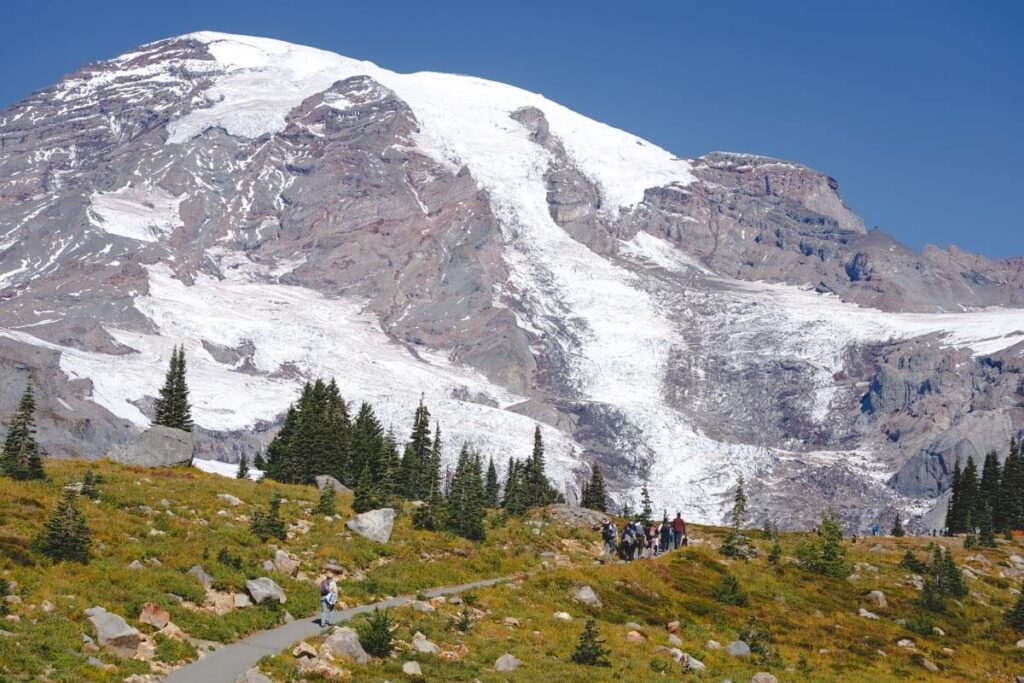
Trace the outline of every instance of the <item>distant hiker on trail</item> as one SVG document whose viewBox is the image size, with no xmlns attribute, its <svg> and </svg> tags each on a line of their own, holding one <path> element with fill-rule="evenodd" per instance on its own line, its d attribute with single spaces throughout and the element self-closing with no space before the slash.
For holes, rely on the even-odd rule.
<svg viewBox="0 0 1024 683">
<path fill-rule="evenodd" d="M 634 522 L 629 522 L 624 527 L 621 534 L 621 540 L 620 544 L 621 550 L 621 554 L 624 560 L 629 561 L 633 559 L 636 543 Z"/>
<path fill-rule="evenodd" d="M 605 519 L 602 523 L 601 531 L 604 549 L 604 560 L 607 564 L 610 556 L 617 552 L 617 542 L 618 532 L 615 524 L 609 519 Z"/>
<path fill-rule="evenodd" d="M 338 587 L 333 572 L 327 572 L 319 584 L 321 600 L 321 607 L 320 626 L 325 627 L 333 624 L 333 613 L 338 600 Z"/>
<path fill-rule="evenodd" d="M 876 523 L 872 528 L 872 536 L 879 536 L 880 532 L 881 532 L 881 528 L 880 524 Z"/>
<path fill-rule="evenodd" d="M 681 516 L 681 512 L 677 512 L 676 516 L 672 523 L 674 549 L 677 549 L 684 544 L 684 539 L 686 536 L 686 525 Z"/>
<path fill-rule="evenodd" d="M 652 522 L 647 530 L 647 539 L 648 557 L 652 558 L 658 556 L 659 546 L 658 527 Z"/>
<path fill-rule="evenodd" d="M 660 549 L 662 553 L 668 552 L 672 541 L 673 530 L 670 522 L 666 514 L 659 529 L 660 541 Z"/>
</svg>

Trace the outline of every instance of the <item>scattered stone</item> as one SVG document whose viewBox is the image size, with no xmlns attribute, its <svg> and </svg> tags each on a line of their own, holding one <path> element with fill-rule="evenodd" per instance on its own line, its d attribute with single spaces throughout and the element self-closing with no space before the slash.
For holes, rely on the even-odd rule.
<svg viewBox="0 0 1024 683">
<path fill-rule="evenodd" d="M 778 683 L 777 678 L 773 675 L 767 672 L 757 672 L 751 679 L 751 683 Z"/>
<path fill-rule="evenodd" d="M 565 612 L 555 612 L 552 617 L 557 620 L 567 621 L 571 621 L 572 617 L 569 613 Z"/>
<path fill-rule="evenodd" d="M 563 504 L 555 504 L 547 507 L 546 512 L 548 517 L 555 522 L 578 528 L 590 529 L 598 527 L 605 518 L 607 514 L 585 508 Z"/>
<path fill-rule="evenodd" d="M 54 611 L 55 607 L 51 602 L 47 600 L 43 600 L 41 604 L 41 608 L 44 613 L 50 613 Z"/>
<path fill-rule="evenodd" d="M 511 628 L 519 628 L 520 624 L 517 618 L 511 617 L 506 617 L 502 620 L 505 626 Z"/>
<path fill-rule="evenodd" d="M 415 677 L 422 677 L 422 671 L 419 663 L 415 661 L 405 661 L 402 666 L 402 671 L 407 675 Z"/>
<path fill-rule="evenodd" d="M 274 681 L 260 671 L 258 667 L 253 667 L 235 678 L 235 683 L 274 683 Z"/>
<path fill-rule="evenodd" d="M 436 654 L 440 651 L 440 647 L 426 638 L 421 632 L 417 631 L 412 638 L 411 645 L 414 651 L 423 654 Z"/>
<path fill-rule="evenodd" d="M 642 633 L 634 630 L 630 630 L 626 635 L 626 642 L 635 644 L 635 643 L 642 643 L 645 639 Z"/>
<path fill-rule="evenodd" d="M 250 597 L 244 593 L 232 594 L 233 607 L 236 609 L 241 609 L 251 607 L 253 603 Z"/>
<path fill-rule="evenodd" d="M 705 645 L 706 648 L 710 650 L 718 650 L 722 648 L 721 644 L 714 640 L 708 640 Z"/>
<path fill-rule="evenodd" d="M 98 641 L 100 645 L 109 649 L 119 656 L 128 657 L 134 655 L 141 641 L 141 635 L 139 631 L 130 625 L 120 616 L 106 611 L 104 608 L 97 606 L 84 611 L 95 628 Z"/>
<path fill-rule="evenodd" d="M 213 579 L 201 566 L 195 565 L 186 573 L 189 575 L 194 577 L 204 589 L 210 589 L 212 586 Z"/>
<path fill-rule="evenodd" d="M 243 501 L 231 494 L 225 493 L 219 493 L 216 497 L 222 500 L 233 506 L 238 506 L 243 504 Z"/>
<path fill-rule="evenodd" d="M 300 563 L 291 557 L 284 550 L 278 549 L 275 553 L 273 564 L 274 570 L 293 577 L 298 573 Z"/>
<path fill-rule="evenodd" d="M 11 604 L 18 605 L 22 604 L 22 598 L 17 595 L 5 595 L 4 598 L 4 602 Z"/>
<path fill-rule="evenodd" d="M 635 622 L 630 621 L 623 624 L 623 627 L 628 629 L 642 632 L 645 628 L 643 626 Z"/>
<path fill-rule="evenodd" d="M 930 672 L 934 673 L 938 673 L 940 670 L 938 666 L 930 660 L 926 658 L 921 658 L 921 665 Z"/>
<path fill-rule="evenodd" d="M 879 590 L 872 590 L 867 595 L 867 602 L 877 608 L 887 608 L 888 606 L 885 594 Z"/>
<path fill-rule="evenodd" d="M 586 585 L 576 588 L 573 595 L 573 599 L 576 601 L 595 608 L 602 608 L 603 604 L 591 586 Z"/>
<path fill-rule="evenodd" d="M 744 658 L 751 658 L 751 651 L 748 645 L 742 641 L 732 641 L 726 648 L 729 654 L 735 657 Z"/>
<path fill-rule="evenodd" d="M 706 667 L 704 663 L 687 653 L 683 653 L 679 660 L 681 665 L 688 670 L 695 671 L 702 671 L 706 669 Z"/>
<path fill-rule="evenodd" d="M 1016 648 L 1020 649 L 1024 649 L 1024 639 L 1023 639 L 1016 641 Z"/>
<path fill-rule="evenodd" d="M 679 621 L 672 621 L 667 624 L 667 629 L 669 633 L 674 634 L 678 634 L 681 628 Z"/>
<path fill-rule="evenodd" d="M 387 543 L 391 536 L 396 512 L 393 508 L 382 508 L 365 512 L 346 522 L 346 527 L 367 539 L 380 543 Z"/>
<path fill-rule="evenodd" d="M 369 662 L 371 658 L 364 650 L 359 640 L 357 632 L 349 627 L 339 627 L 324 640 L 320 648 L 320 656 L 328 655 L 334 657 L 345 657 L 357 663 L 362 664 Z"/>
<path fill-rule="evenodd" d="M 938 636 L 943 637 L 946 635 L 945 631 L 939 627 L 935 626 L 932 628 L 934 634 Z"/>
<path fill-rule="evenodd" d="M 135 560 L 129 564 L 127 568 L 134 570 L 144 569 L 144 565 L 139 560 Z"/>
<path fill-rule="evenodd" d="M 517 670 L 521 664 L 520 660 L 510 654 L 506 653 L 497 659 L 495 663 L 495 670 L 498 672 L 509 672 Z"/>
<path fill-rule="evenodd" d="M 449 604 L 457 606 L 463 603 L 461 596 L 455 595 L 448 600 Z"/>
<path fill-rule="evenodd" d="M 912 639 L 904 638 L 897 641 L 897 646 L 908 649 L 916 649 L 916 644 Z"/>
<path fill-rule="evenodd" d="M 169 623 L 169 613 L 164 609 L 152 603 L 145 603 L 139 616 L 137 621 L 151 626 L 158 630 L 163 628 Z"/>
<path fill-rule="evenodd" d="M 328 484 L 332 484 L 336 493 L 341 494 L 353 494 L 352 490 L 345 486 L 337 479 L 329 475 L 319 475 L 315 477 L 315 482 L 318 489 L 322 491 L 327 488 Z"/>
<path fill-rule="evenodd" d="M 245 584 L 246 590 L 256 604 L 260 604 L 268 599 L 275 599 L 283 605 L 286 601 L 286 595 L 282 588 L 275 582 L 271 579 L 266 577 L 261 577 L 253 580 L 247 580 Z"/>
<path fill-rule="evenodd" d="M 681 638 L 674 634 L 669 634 L 668 641 L 674 646 L 680 646 L 684 643 Z"/>
<path fill-rule="evenodd" d="M 172 622 L 168 621 L 166 625 L 157 632 L 167 638 L 180 641 L 185 639 L 185 633 L 176 625 Z"/>
<path fill-rule="evenodd" d="M 204 604 L 208 609 L 218 616 L 222 616 L 229 613 L 235 609 L 234 598 L 233 594 L 209 589 L 206 593 Z"/>
<path fill-rule="evenodd" d="M 878 615 L 863 608 L 860 608 L 858 613 L 860 617 L 875 620 L 879 619 Z"/>
<path fill-rule="evenodd" d="M 426 613 L 430 613 L 435 611 L 435 606 L 428 602 L 417 600 L 411 603 L 411 606 L 414 611 Z"/>
<path fill-rule="evenodd" d="M 315 658 L 318 654 L 316 648 L 304 641 L 300 641 L 292 651 L 293 656 L 297 658 Z"/>
</svg>

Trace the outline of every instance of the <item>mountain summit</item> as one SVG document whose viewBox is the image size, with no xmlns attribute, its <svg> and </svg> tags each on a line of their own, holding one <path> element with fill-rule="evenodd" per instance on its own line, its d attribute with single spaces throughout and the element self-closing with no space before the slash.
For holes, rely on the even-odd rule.
<svg viewBox="0 0 1024 683">
<path fill-rule="evenodd" d="M 334 376 L 348 401 L 371 401 L 401 434 L 422 395 L 445 429 L 450 459 L 465 440 L 499 461 L 526 456 L 535 424 L 543 426 L 550 470 L 572 498 L 593 460 L 602 464 L 617 502 L 635 501 L 645 482 L 658 508 L 679 509 L 695 520 L 718 521 L 739 473 L 748 480 L 753 509 L 785 526 L 807 524 L 830 502 L 849 520 L 872 523 L 898 509 L 926 510 L 945 491 L 955 459 L 1000 450 L 1024 426 L 1024 260 L 993 261 L 952 248 L 914 252 L 877 230 L 869 231 L 840 197 L 835 180 L 798 164 L 753 155 L 720 153 L 687 160 L 527 91 L 482 79 L 434 73 L 397 74 L 367 62 L 274 40 L 201 32 L 149 44 L 112 60 L 91 64 L 0 113 L 0 367 L 7 378 L 0 400 L 7 414 L 30 371 L 40 392 L 40 442 L 51 455 L 101 456 L 149 423 L 154 396 L 174 345 L 186 346 L 198 436 L 205 454 L 231 460 L 264 444 L 304 380 Z"/>
</svg>

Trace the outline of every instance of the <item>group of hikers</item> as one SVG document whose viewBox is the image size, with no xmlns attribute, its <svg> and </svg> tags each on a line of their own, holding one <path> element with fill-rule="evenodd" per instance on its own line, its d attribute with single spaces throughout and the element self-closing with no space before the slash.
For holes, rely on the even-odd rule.
<svg viewBox="0 0 1024 683">
<path fill-rule="evenodd" d="M 670 550 L 677 549 L 688 544 L 687 526 L 678 511 L 675 518 L 671 521 L 666 514 L 660 524 L 651 523 L 645 527 L 641 520 L 634 520 L 627 523 L 620 532 L 615 523 L 607 518 L 602 521 L 601 532 L 603 542 L 605 563 L 614 557 L 627 561 L 645 557 L 652 558 Z"/>
</svg>

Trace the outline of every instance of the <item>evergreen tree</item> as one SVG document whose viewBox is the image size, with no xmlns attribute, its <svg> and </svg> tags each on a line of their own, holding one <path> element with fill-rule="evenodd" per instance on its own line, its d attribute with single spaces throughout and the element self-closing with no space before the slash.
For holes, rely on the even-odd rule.
<svg viewBox="0 0 1024 683">
<path fill-rule="evenodd" d="M 731 515 L 731 525 L 719 549 L 722 554 L 728 557 L 733 557 L 741 559 L 747 559 L 753 555 L 754 549 L 746 535 L 742 531 L 746 521 L 747 509 L 747 500 L 745 492 L 744 478 L 740 475 L 737 481 L 736 489 L 734 493 L 734 504 Z"/>
<path fill-rule="evenodd" d="M 380 446 L 380 454 L 378 460 L 380 464 L 380 495 L 382 502 L 386 503 L 399 494 L 399 480 L 401 465 L 401 459 L 399 455 L 396 440 L 393 431 L 389 429 L 382 439 Z"/>
<path fill-rule="evenodd" d="M 746 606 L 748 602 L 748 596 L 746 592 L 742 590 L 739 580 L 732 574 L 726 572 L 723 576 L 719 584 L 712 588 L 712 596 L 719 602 L 726 605 L 739 606 Z"/>
<path fill-rule="evenodd" d="M 987 506 L 989 510 L 989 523 L 995 528 L 1003 528 L 996 525 L 996 519 L 1000 505 L 1000 487 L 1002 476 L 1002 469 L 999 462 L 998 456 L 995 451 L 991 451 L 984 457 L 978 495 L 974 513 L 977 520 L 980 534 L 981 521 L 984 513 L 983 508 Z"/>
<path fill-rule="evenodd" d="M 326 516 L 332 516 L 336 514 L 336 491 L 333 483 L 329 481 L 321 492 L 319 500 L 315 509 L 315 513 Z"/>
<path fill-rule="evenodd" d="M 992 548 L 996 547 L 996 543 L 992 515 L 992 511 L 988 501 L 982 501 L 979 512 L 977 513 L 978 521 L 979 546 Z"/>
<path fill-rule="evenodd" d="M 891 530 L 891 535 L 895 537 L 902 537 L 906 535 L 906 532 L 901 519 L 899 513 L 897 513 Z"/>
<path fill-rule="evenodd" d="M 355 488 L 353 496 L 353 510 L 358 513 L 366 512 L 380 507 L 380 500 L 379 491 L 373 476 L 369 463 L 367 461 L 364 466 Z"/>
<path fill-rule="evenodd" d="M 598 464 L 595 462 L 592 467 L 591 478 L 584 488 L 584 494 L 581 500 L 581 506 L 587 508 L 603 512 L 607 511 L 607 496 L 602 472 Z"/>
<path fill-rule="evenodd" d="M 823 514 L 819 529 L 819 537 L 812 541 L 805 541 L 797 546 L 796 553 L 800 564 L 810 571 L 839 578 L 846 578 L 850 572 L 850 568 L 846 560 L 846 550 L 842 543 L 842 528 L 834 509 L 830 508 Z"/>
<path fill-rule="evenodd" d="M 1024 591 L 1022 591 L 1018 597 L 1013 608 L 1004 613 L 1004 621 L 1009 627 L 1018 632 L 1024 632 Z"/>
<path fill-rule="evenodd" d="M 46 555 L 55 561 L 73 561 L 81 563 L 88 563 L 91 535 L 84 514 L 78 509 L 76 501 L 77 495 L 73 489 L 65 489 L 62 498 L 50 519 L 45 523 L 44 534 L 39 540 L 39 549 Z"/>
<path fill-rule="evenodd" d="M 546 476 L 545 451 L 539 424 L 535 429 L 533 450 L 530 459 L 525 463 L 524 472 L 524 482 L 527 508 L 549 505 L 557 500 L 557 493 L 551 485 Z"/>
<path fill-rule="evenodd" d="M 86 470 L 83 476 L 81 491 L 80 492 L 82 496 L 94 500 L 98 499 L 100 494 L 98 488 L 98 484 L 102 482 L 102 477 L 95 473 L 91 468 Z"/>
<path fill-rule="evenodd" d="M 267 477 L 286 483 L 312 484 L 317 475 L 329 475 L 343 482 L 354 483 L 350 467 L 349 449 L 351 425 L 349 421 L 347 406 L 334 381 L 326 383 L 319 379 L 304 386 L 297 401 L 289 407 L 283 425 L 268 447 L 265 472 Z"/>
<path fill-rule="evenodd" d="M 382 457 L 384 431 L 370 404 L 363 402 L 351 429 L 350 455 L 346 473 L 350 480 L 349 486 L 354 486 L 362 476 L 364 466 L 368 465 L 371 475 L 378 486 L 384 477 Z"/>
<path fill-rule="evenodd" d="M 490 457 L 486 475 L 484 490 L 486 505 L 489 508 L 498 508 L 500 500 L 500 485 L 493 459 Z"/>
<path fill-rule="evenodd" d="M 782 553 L 782 548 L 780 542 L 776 539 L 771 548 L 767 557 L 768 562 L 773 565 L 778 567 L 781 561 Z"/>
<path fill-rule="evenodd" d="M 595 620 L 591 617 L 587 620 L 584 631 L 581 633 L 578 644 L 570 659 L 574 663 L 582 665 L 607 667 L 611 665 L 608 658 L 609 650 L 602 646 Z"/>
<path fill-rule="evenodd" d="M 454 533 L 472 540 L 483 540 L 485 533 L 484 523 L 485 515 L 485 494 L 481 472 L 481 463 L 479 455 L 471 452 L 465 443 L 460 453 L 446 504 L 447 511 L 446 520 L 447 528 Z"/>
<path fill-rule="evenodd" d="M 375 608 L 368 616 L 364 624 L 357 629 L 359 642 L 367 653 L 374 657 L 387 658 L 394 649 L 392 631 L 392 624 L 387 610 L 379 610 Z"/>
<path fill-rule="evenodd" d="M 999 520 L 999 530 L 1016 529 L 1024 529 L 1024 456 L 1016 439 L 1011 438 L 1008 457 L 1004 462 L 999 492 L 998 515 L 993 516 Z"/>
<path fill-rule="evenodd" d="M 647 486 L 645 484 L 641 490 L 641 502 L 642 508 L 638 519 L 642 524 L 645 531 L 651 526 L 653 516 L 652 503 Z"/>
<path fill-rule="evenodd" d="M 40 450 L 35 438 L 35 401 L 31 381 L 29 381 L 21 397 L 18 407 L 9 426 L 0 458 L 0 474 L 18 480 L 41 479 L 45 477 Z"/>
<path fill-rule="evenodd" d="M 422 399 L 415 412 L 412 431 L 409 440 L 406 444 L 401 463 L 399 478 L 399 494 L 410 500 L 427 501 L 431 494 L 430 476 L 432 443 L 429 423 L 430 414 Z"/>
<path fill-rule="evenodd" d="M 240 458 L 236 475 L 237 480 L 247 479 L 249 475 L 249 467 L 248 456 L 243 453 Z"/>
<path fill-rule="evenodd" d="M 979 487 L 977 467 L 972 456 L 968 456 L 966 464 L 962 472 L 960 497 L 963 508 L 962 515 L 966 522 L 966 531 L 974 534 L 978 525 L 977 515 L 979 500 Z"/>
<path fill-rule="evenodd" d="M 250 531 L 264 542 L 273 537 L 277 538 L 282 541 L 286 540 L 287 535 L 285 525 L 280 516 L 280 508 L 282 501 L 280 493 L 275 492 L 268 506 L 266 513 L 259 506 L 253 510 L 250 522 Z"/>
<path fill-rule="evenodd" d="M 186 379 L 186 361 L 183 345 L 174 348 L 165 379 L 164 385 L 159 392 L 159 396 L 155 402 L 155 415 L 154 424 L 189 431 L 193 428 L 189 398 L 189 391 Z"/>
<path fill-rule="evenodd" d="M 961 500 L 961 487 L 962 473 L 958 457 L 955 463 L 951 478 L 950 497 L 948 504 L 945 525 L 947 534 L 951 536 L 966 531 L 966 520 L 963 514 L 963 506 Z"/>
<path fill-rule="evenodd" d="M 262 451 L 257 451 L 253 459 L 252 467 L 262 472 L 266 469 L 267 465 Z"/>
<path fill-rule="evenodd" d="M 503 506 L 507 514 L 518 516 L 525 514 L 528 508 L 528 496 L 526 478 L 525 465 L 510 458 L 508 468 L 505 487 Z"/>
</svg>

